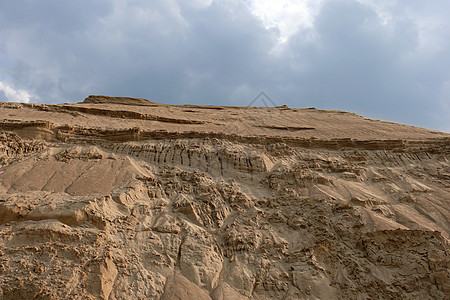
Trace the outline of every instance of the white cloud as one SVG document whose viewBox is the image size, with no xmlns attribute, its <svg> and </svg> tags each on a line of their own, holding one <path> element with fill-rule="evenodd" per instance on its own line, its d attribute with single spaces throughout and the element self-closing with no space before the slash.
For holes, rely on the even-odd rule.
<svg viewBox="0 0 450 300">
<path fill-rule="evenodd" d="M 213 0 L 191 0 L 191 3 L 194 5 L 199 8 L 203 8 L 207 7 L 211 4 Z"/>
<path fill-rule="evenodd" d="M 366 5 L 370 7 L 376 12 L 378 16 L 382 21 L 383 24 L 386 25 L 393 21 L 394 18 L 392 13 L 392 9 L 396 4 L 399 1 L 395 0 L 387 0 L 389 1 L 383 0 L 358 0 L 356 1 L 360 3 Z"/>
<path fill-rule="evenodd" d="M 0 91 L 3 92 L 7 99 L 4 99 L 11 102 L 22 102 L 29 103 L 31 99 L 31 95 L 28 91 L 20 89 L 15 89 L 13 88 L 9 85 L 5 83 L 0 81 Z"/>
<path fill-rule="evenodd" d="M 267 28 L 275 28 L 279 30 L 280 34 L 280 41 L 284 42 L 295 33 L 302 28 L 307 28 L 313 26 L 314 19 L 318 12 L 324 0 L 280 0 L 276 1 L 270 0 L 250 0 L 246 2 L 253 14 L 262 20 L 264 24 Z"/>
</svg>

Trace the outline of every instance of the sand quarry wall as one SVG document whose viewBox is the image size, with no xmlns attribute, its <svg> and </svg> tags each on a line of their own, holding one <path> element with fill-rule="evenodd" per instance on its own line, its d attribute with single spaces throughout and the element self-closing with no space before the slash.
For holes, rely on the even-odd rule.
<svg viewBox="0 0 450 300">
<path fill-rule="evenodd" d="M 219 109 L 187 106 L 169 107 L 137 100 L 131 103 L 105 103 L 101 98 L 84 105 L 29 105 L 5 103 L 1 105 L 0 136 L 0 299 L 419 299 L 446 299 L 450 293 L 449 260 L 450 139 L 448 134 L 395 124 L 363 119 L 352 114 L 303 110 L 286 111 L 285 123 L 278 123 L 264 115 L 265 110 Z M 335 117 L 335 128 L 341 128 L 341 134 L 334 135 L 329 116 Z M 365 140 L 354 126 L 367 131 Z M 243 124 L 225 120 L 232 115 Z M 212 114 L 192 113 L 204 109 Z"/>
</svg>

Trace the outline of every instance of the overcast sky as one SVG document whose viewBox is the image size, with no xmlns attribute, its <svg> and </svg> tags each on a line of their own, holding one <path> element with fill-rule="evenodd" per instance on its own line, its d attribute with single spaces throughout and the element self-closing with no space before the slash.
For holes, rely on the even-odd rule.
<svg viewBox="0 0 450 300">
<path fill-rule="evenodd" d="M 312 107 L 352 111 L 364 116 L 450 132 L 450 0 L 132 0 L 39 0 L 0 0 L 0 100 L 49 103 L 80 102 L 89 94 L 138 97 L 169 104 L 195 104 L 248 105 L 259 92 L 264 91 L 279 105 L 285 104 L 291 107 Z"/>
</svg>

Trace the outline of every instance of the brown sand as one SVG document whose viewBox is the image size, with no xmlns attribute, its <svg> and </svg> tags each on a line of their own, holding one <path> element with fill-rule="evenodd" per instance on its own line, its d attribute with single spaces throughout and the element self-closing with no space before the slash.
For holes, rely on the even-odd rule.
<svg viewBox="0 0 450 300">
<path fill-rule="evenodd" d="M 415 127 L 368 119 L 347 112 L 282 107 L 272 108 L 162 105 L 143 99 L 119 97 L 89 96 L 84 103 L 59 105 L 0 103 L 0 299 L 363 299 L 444 299 L 450 295 L 449 255 L 450 213 L 450 134 Z"/>
</svg>

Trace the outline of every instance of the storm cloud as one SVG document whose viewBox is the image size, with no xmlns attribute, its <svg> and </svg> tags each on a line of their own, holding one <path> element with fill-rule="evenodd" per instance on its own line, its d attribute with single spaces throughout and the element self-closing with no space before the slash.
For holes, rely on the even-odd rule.
<svg viewBox="0 0 450 300">
<path fill-rule="evenodd" d="M 277 7 L 271 1 L 207 0 L 183 1 L 179 0 L 131 1 L 120 0 L 64 1 L 49 0 L 37 1 L 0 1 L 0 100 L 56 103 L 80 101 L 90 94 L 142 97 L 155 101 L 174 104 L 192 103 L 197 104 L 247 105 L 261 90 L 267 92 L 276 103 L 296 107 L 313 107 L 351 111 L 370 117 L 441 130 L 450 131 L 450 22 L 444 12 L 450 11 L 450 3 L 444 0 L 414 1 L 360 0 L 284 1 Z"/>
</svg>

